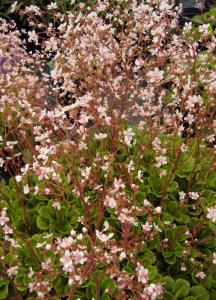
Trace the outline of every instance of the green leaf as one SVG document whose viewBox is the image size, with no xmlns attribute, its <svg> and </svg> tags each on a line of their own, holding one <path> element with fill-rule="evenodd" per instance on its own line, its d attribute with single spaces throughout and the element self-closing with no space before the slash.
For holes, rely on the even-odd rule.
<svg viewBox="0 0 216 300">
<path fill-rule="evenodd" d="M 47 230 L 49 227 L 49 220 L 48 220 L 44 218 L 39 215 L 37 218 L 37 225 L 39 229 L 43 230 Z"/>
<path fill-rule="evenodd" d="M 68 279 L 64 277 L 58 276 L 53 282 L 53 287 L 54 289 L 57 294 L 64 294 L 65 292 L 65 287 L 68 286 Z"/>
<path fill-rule="evenodd" d="M 167 222 L 172 223 L 174 218 L 173 217 L 172 215 L 166 212 L 162 214 L 162 218 L 163 222 Z"/>
<path fill-rule="evenodd" d="M 204 23 L 203 22 L 203 20 L 202 16 L 198 15 L 197 15 L 193 17 L 192 20 L 200 24 Z"/>
<path fill-rule="evenodd" d="M 170 256 L 164 256 L 164 260 L 169 264 L 171 265 L 175 264 L 176 260 L 176 256 L 175 253 L 171 253 L 173 254 Z"/>
<path fill-rule="evenodd" d="M 6 285 L 2 285 L 4 286 L 0 286 L 0 299 L 5 299 L 3 300 L 7 299 L 8 291 L 8 286 Z"/>
<path fill-rule="evenodd" d="M 175 181 L 171 182 L 171 183 L 168 188 L 168 190 L 170 193 L 176 191 L 178 188 L 178 183 Z"/>
<path fill-rule="evenodd" d="M 171 292 L 165 291 L 164 290 L 163 299 L 164 300 L 173 300 L 173 294 L 169 293 Z"/>
<path fill-rule="evenodd" d="M 15 284 L 16 284 L 19 291 L 26 291 L 28 287 L 28 285 L 24 284 L 24 276 L 22 276 L 16 275 L 15 279 L 14 280 Z M 28 277 L 29 281 L 28 283 L 30 283 L 30 279 Z"/>
<path fill-rule="evenodd" d="M 158 271 L 156 267 L 152 266 L 147 266 L 147 267 L 149 271 L 149 278 L 150 282 L 151 280 L 155 280 L 154 279 L 157 275 Z"/>
<path fill-rule="evenodd" d="M 163 192 L 163 182 L 161 178 L 157 177 L 150 176 L 152 177 L 149 178 L 149 182 L 152 189 L 153 194 L 158 197 L 162 197 L 161 196 Z"/>
<path fill-rule="evenodd" d="M 174 286 L 174 281 L 171 277 L 167 276 L 165 277 L 163 277 L 161 281 L 162 284 L 165 289 L 165 290 L 172 291 Z"/>
<path fill-rule="evenodd" d="M 113 294 L 115 290 L 115 283 L 112 279 L 108 278 L 104 278 L 101 282 L 100 287 L 101 294 L 104 294 L 106 291 L 108 289 L 112 291 Z"/>
<path fill-rule="evenodd" d="M 136 200 L 138 204 L 138 205 L 142 205 L 145 198 L 146 198 L 146 194 L 142 192 L 137 192 L 136 196 Z"/>
<path fill-rule="evenodd" d="M 87 299 L 92 300 L 92 298 L 94 298 L 96 294 L 97 290 L 96 284 L 92 281 L 90 281 L 87 287 L 86 291 L 86 295 Z"/>
<path fill-rule="evenodd" d="M 156 259 L 156 258 L 155 254 L 148 248 L 146 246 L 139 255 L 141 259 L 143 264 L 149 263 L 151 264 L 155 263 Z"/>
<path fill-rule="evenodd" d="M 195 163 L 195 159 L 189 154 L 187 153 L 181 155 L 180 161 L 178 165 L 178 168 L 176 172 L 177 175 L 182 178 L 186 177 L 188 173 L 190 173 L 193 169 Z"/>
<path fill-rule="evenodd" d="M 195 298 L 197 300 L 207 300 L 209 299 L 209 295 L 207 291 L 204 287 L 200 286 L 193 286 L 192 288 L 191 286 L 190 292 L 189 294 Z"/>
<path fill-rule="evenodd" d="M 190 285 L 189 282 L 183 279 L 179 279 L 175 282 L 174 286 L 173 291 L 172 291 L 174 295 L 173 300 L 179 299 L 184 297 L 188 295 L 190 289 Z"/>
<path fill-rule="evenodd" d="M 54 219 L 55 219 L 55 213 L 53 209 L 51 207 L 47 206 L 44 206 L 40 208 L 39 211 L 40 215 L 44 218 L 49 220 Z"/>
</svg>

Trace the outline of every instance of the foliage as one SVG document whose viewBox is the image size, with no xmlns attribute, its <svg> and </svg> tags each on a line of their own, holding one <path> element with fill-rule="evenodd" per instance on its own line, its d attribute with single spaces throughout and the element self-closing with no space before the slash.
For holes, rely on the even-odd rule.
<svg viewBox="0 0 216 300">
<path fill-rule="evenodd" d="M 216 244 L 215 240 L 216 220 L 216 160 L 215 137 L 216 133 L 215 106 L 216 82 L 215 32 L 213 24 L 196 26 L 186 24 L 181 33 L 178 28 L 178 18 L 180 11 L 174 7 L 174 1 L 160 0 L 142 1 L 123 1 L 94 1 L 60 14 L 58 3 L 47 6 L 48 14 L 52 14 L 50 25 L 46 21 L 46 13 L 36 6 L 29 6 L 21 11 L 19 5 L 13 7 L 14 11 L 28 16 L 29 26 L 33 28 L 26 33 L 27 41 L 41 47 L 37 52 L 28 52 L 19 32 L 12 23 L 1 20 L 0 93 L 0 166 L 12 176 L 9 182 L 1 181 L 0 190 L 0 299 L 101 299 L 190 300 L 199 299 L 214 300 L 216 293 Z"/>
<path fill-rule="evenodd" d="M 200 24 L 204 24 L 208 23 L 214 25 L 215 27 L 216 23 L 216 7 L 212 7 L 209 11 L 201 15 L 198 15 L 194 17 L 193 16 L 193 20 Z"/>
</svg>

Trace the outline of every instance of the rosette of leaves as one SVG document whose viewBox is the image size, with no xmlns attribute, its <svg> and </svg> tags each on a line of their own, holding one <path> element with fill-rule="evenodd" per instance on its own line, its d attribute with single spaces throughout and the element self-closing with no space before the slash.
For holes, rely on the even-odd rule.
<svg viewBox="0 0 216 300">
<path fill-rule="evenodd" d="M 38 205 L 37 209 L 38 213 L 37 220 L 37 225 L 39 229 L 43 231 L 47 231 L 54 234 L 63 235 L 68 234 L 72 229 L 76 227 L 77 223 L 77 214 L 75 210 L 70 210 L 68 206 L 66 205 L 61 205 L 61 209 L 54 209 L 50 204 L 48 205 Z"/>
</svg>

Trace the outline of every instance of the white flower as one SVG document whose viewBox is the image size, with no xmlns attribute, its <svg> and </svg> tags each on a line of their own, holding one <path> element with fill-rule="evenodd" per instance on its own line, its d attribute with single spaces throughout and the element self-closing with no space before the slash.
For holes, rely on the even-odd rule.
<svg viewBox="0 0 216 300">
<path fill-rule="evenodd" d="M 143 178 L 142 180 L 143 176 L 142 171 L 140 170 L 138 170 L 138 174 L 137 177 L 140 182 L 143 182 Z"/>
<path fill-rule="evenodd" d="M 119 260 L 121 261 L 126 258 L 127 254 L 126 256 L 126 251 L 125 253 L 124 251 L 120 253 Z"/>
<path fill-rule="evenodd" d="M 2 168 L 4 164 L 4 161 L 1 157 L 0 159 L 0 167 Z"/>
<path fill-rule="evenodd" d="M 76 240 L 82 240 L 83 238 L 83 234 L 81 233 L 79 234 L 78 234 L 76 238 L 78 239 Z"/>
<path fill-rule="evenodd" d="M 181 201 L 184 200 L 184 199 L 186 195 L 186 193 L 182 191 L 180 192 L 179 193 L 179 197 Z"/>
<path fill-rule="evenodd" d="M 10 226 L 6 225 L 3 227 L 3 229 L 6 235 L 12 234 L 13 232 L 13 230 Z"/>
<path fill-rule="evenodd" d="M 44 246 L 46 243 L 47 242 L 42 242 L 41 244 L 40 242 L 36 244 L 36 248 L 40 248 Z"/>
<path fill-rule="evenodd" d="M 52 207 L 58 210 L 62 209 L 61 208 L 61 207 L 60 203 L 56 201 L 56 203 L 55 201 L 52 205 Z"/>
<path fill-rule="evenodd" d="M 159 207 L 156 207 L 155 210 L 156 213 L 159 214 L 160 214 L 162 209 L 159 205 Z"/>
<path fill-rule="evenodd" d="M 196 192 L 190 192 L 189 195 L 191 199 L 196 200 L 199 198 L 199 194 Z"/>
<path fill-rule="evenodd" d="M 180 267 L 181 271 L 186 271 L 187 269 L 185 265 L 184 264 Z"/>
<path fill-rule="evenodd" d="M 34 272 L 31 266 L 29 269 L 28 278 L 32 278 L 34 274 Z"/>
<path fill-rule="evenodd" d="M 124 142 L 129 146 L 131 146 L 131 143 L 135 134 L 132 129 L 133 128 L 128 128 L 127 130 L 123 132 L 124 134 Z"/>
<path fill-rule="evenodd" d="M 29 38 L 28 39 L 29 42 L 33 41 L 31 42 L 35 42 L 36 45 L 38 45 L 38 36 L 35 31 L 34 29 L 33 31 L 29 31 L 28 34 Z"/>
<path fill-rule="evenodd" d="M 100 134 L 95 134 L 95 139 L 98 139 L 99 140 L 107 138 L 107 134 L 99 133 Z"/>
<path fill-rule="evenodd" d="M 131 159 L 128 165 L 128 173 L 130 173 L 135 170 L 134 165 L 134 161 L 132 160 Z"/>
<path fill-rule="evenodd" d="M 13 240 L 15 239 L 9 238 L 7 240 L 10 242 L 12 247 L 17 248 L 21 248 L 21 246 L 16 242 L 18 241 Z M 6 237 L 4 238 L 6 239 Z"/>
<path fill-rule="evenodd" d="M 204 25 L 200 25 L 199 28 L 199 32 L 205 34 L 203 35 L 208 35 L 209 31 L 208 32 L 210 24 L 202 24 Z"/>
<path fill-rule="evenodd" d="M 3 226 L 9 221 L 9 218 L 7 217 L 6 210 L 8 209 L 4 208 L 3 209 L 0 216 L 0 225 Z"/>
<path fill-rule="evenodd" d="M 162 0 L 160 4 L 160 10 L 163 11 L 168 11 L 172 9 L 173 7 L 173 5 L 170 5 L 168 1 L 166 0 Z"/>
<path fill-rule="evenodd" d="M 11 13 L 15 12 L 15 11 L 17 8 L 18 1 L 16 1 L 11 5 L 10 10 Z"/>
<path fill-rule="evenodd" d="M 47 250 L 49 250 L 53 247 L 49 244 L 46 244 L 45 249 Z"/>
<path fill-rule="evenodd" d="M 216 205 L 215 207 L 211 207 L 207 209 L 208 214 L 207 212 L 207 218 L 211 220 L 212 222 L 216 222 Z"/>
<path fill-rule="evenodd" d="M 51 2 L 47 7 L 49 10 L 56 9 L 58 8 L 57 3 L 53 2 Z"/>
<path fill-rule="evenodd" d="M 143 203 L 144 207 L 151 207 L 151 203 L 146 199 L 145 198 Z"/>
<path fill-rule="evenodd" d="M 41 299 L 43 299 L 45 297 L 45 293 L 41 292 L 37 292 L 37 297 Z"/>
<path fill-rule="evenodd" d="M 15 178 L 17 182 L 21 182 L 22 178 L 23 177 L 19 175 L 18 174 Z"/>
<path fill-rule="evenodd" d="M 216 252 L 214 252 L 213 255 L 213 264 L 216 264 Z"/>
<path fill-rule="evenodd" d="M 182 147 L 180 148 L 182 152 L 186 152 L 188 149 L 188 145 L 187 147 L 184 143 L 180 146 Z"/>
<path fill-rule="evenodd" d="M 28 194 L 30 191 L 28 184 L 27 184 L 24 186 L 23 187 L 24 194 Z"/>
<path fill-rule="evenodd" d="M 185 31 L 186 32 L 191 30 L 192 28 L 192 22 L 188 22 L 190 23 L 186 22 L 184 25 L 183 31 Z"/>
<path fill-rule="evenodd" d="M 7 271 L 8 276 L 16 275 L 18 271 L 18 266 L 14 266 L 14 267 L 9 268 Z"/>
<path fill-rule="evenodd" d="M 39 187 L 36 185 L 34 188 L 34 195 L 37 195 L 39 190 Z"/>
</svg>

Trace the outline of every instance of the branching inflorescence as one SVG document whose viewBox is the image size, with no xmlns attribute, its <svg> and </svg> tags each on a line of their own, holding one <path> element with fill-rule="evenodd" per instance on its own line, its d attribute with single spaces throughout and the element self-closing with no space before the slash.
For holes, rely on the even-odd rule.
<svg viewBox="0 0 216 300">
<path fill-rule="evenodd" d="M 27 15 L 32 30 L 19 32 L 15 24 L 0 20 L 0 135 L 0 167 L 12 175 L 8 185 L 2 180 L 0 194 L 0 249 L 1 259 L 0 282 L 0 299 L 34 299 L 38 298 L 51 299 L 198 299 L 195 294 L 203 293 L 203 299 L 215 299 L 216 259 L 215 236 L 216 209 L 215 202 L 216 165 L 215 156 L 216 113 L 215 106 L 216 84 L 216 40 L 214 28 L 209 24 L 194 26 L 187 22 L 181 32 L 178 27 L 178 17 L 181 10 L 172 0 L 149 0 L 143 1 L 127 0 L 121 1 L 89 1 L 82 3 L 71 2 L 71 10 L 59 13 L 57 1 L 48 5 L 50 22 L 48 26 L 41 21 L 45 13 L 38 7 L 32 5 L 19 12 Z M 34 43 L 38 48 L 33 52 L 28 51 L 27 43 Z M 12 10 L 19 13 L 18 4 L 14 3 Z M 27 40 L 22 40 L 22 34 L 27 36 Z"/>
</svg>

